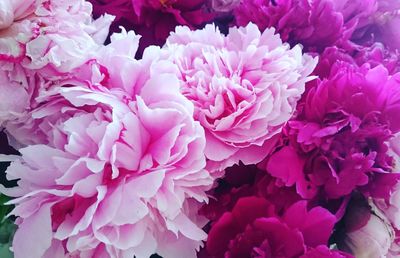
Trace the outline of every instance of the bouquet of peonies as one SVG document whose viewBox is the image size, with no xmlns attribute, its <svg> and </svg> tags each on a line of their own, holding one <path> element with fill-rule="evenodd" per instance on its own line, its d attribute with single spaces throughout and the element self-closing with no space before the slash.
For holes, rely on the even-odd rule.
<svg viewBox="0 0 400 258">
<path fill-rule="evenodd" d="M 400 53 L 400 0 L 51 0 L 0 0 L 0 257 L 33 258 L 155 258 L 391 258 L 400 257 Z"/>
</svg>

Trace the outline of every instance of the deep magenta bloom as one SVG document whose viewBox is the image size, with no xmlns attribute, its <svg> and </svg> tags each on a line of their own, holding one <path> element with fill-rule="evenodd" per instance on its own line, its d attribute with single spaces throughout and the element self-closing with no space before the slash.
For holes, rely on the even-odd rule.
<svg viewBox="0 0 400 258">
<path fill-rule="evenodd" d="M 271 27 L 275 27 L 280 34 L 283 40 L 293 43 L 300 43 L 304 45 L 307 50 L 320 51 L 324 48 L 333 44 L 342 37 L 344 29 L 343 26 L 343 16 L 335 8 L 333 1 L 319 0 L 315 1 L 293 0 L 288 1 L 284 0 L 273 1 L 267 0 L 251 0 L 249 1 L 242 1 L 240 5 L 235 9 L 236 24 L 244 26 L 249 22 L 256 23 L 261 30 Z"/>
<path fill-rule="evenodd" d="M 378 42 L 382 43 L 391 50 L 400 50 L 400 6 L 400 2 L 396 0 L 369 0 L 369 6 L 372 7 L 370 14 L 366 17 L 356 26 L 351 38 L 352 41 L 358 44 L 371 44 L 374 42 Z"/>
<path fill-rule="evenodd" d="M 335 45 L 340 45 L 344 47 L 350 48 L 354 47 L 352 43 L 364 43 L 368 40 L 360 40 L 371 35 L 371 31 L 377 27 L 375 30 L 383 31 L 383 23 L 389 27 L 388 32 L 378 34 L 384 34 L 383 38 L 394 38 L 393 35 L 397 35 L 398 31 L 393 26 L 397 20 L 396 15 L 387 11 L 388 5 L 381 3 L 388 1 L 366 0 L 368 1 L 360 0 L 353 1 L 347 0 L 319 0 L 315 1 L 307 0 L 279 0 L 275 1 L 265 0 L 251 0 L 242 2 L 235 10 L 235 20 L 237 25 L 245 25 L 249 22 L 256 23 L 262 30 L 269 27 L 275 27 L 285 41 L 293 43 L 301 43 L 309 51 L 314 51 L 321 52 L 327 47 Z M 395 9 L 396 5 L 392 4 Z"/>
<path fill-rule="evenodd" d="M 254 197 L 245 197 L 238 200 L 231 212 L 226 212 L 213 224 L 209 233 L 207 244 L 207 250 L 212 257 L 288 257 L 298 257 L 305 253 L 307 247 L 316 247 L 320 245 L 326 245 L 334 224 L 336 220 L 334 216 L 326 210 L 320 207 L 316 207 L 310 210 L 307 209 L 307 203 L 303 201 L 298 202 L 289 207 L 282 216 L 278 216 L 275 211 L 274 206 L 264 198 Z"/>
<path fill-rule="evenodd" d="M 203 206 L 200 213 L 206 216 L 209 220 L 214 221 L 218 220 L 223 214 L 224 212 L 232 210 L 238 200 L 244 197 L 256 196 L 264 198 L 273 204 L 276 213 L 281 214 L 296 202 L 301 200 L 294 187 L 286 187 L 278 183 L 276 179 L 267 174 L 265 171 L 261 170 L 254 165 L 250 165 L 246 166 L 241 164 L 232 166 L 224 171 L 224 177 L 218 181 L 218 186 L 209 193 L 213 196 L 210 200 L 208 204 Z"/>
<path fill-rule="evenodd" d="M 193 29 L 199 28 L 207 22 L 211 21 L 215 15 L 209 12 L 206 7 L 207 0 L 116 0 L 90 0 L 94 9 L 94 15 L 98 16 L 105 13 L 109 13 L 116 16 L 116 21 L 112 27 L 112 31 L 117 31 L 119 26 L 123 26 L 128 29 L 132 29 L 143 37 L 140 43 L 139 54 L 141 54 L 145 48 L 150 45 L 163 45 L 170 32 L 174 30 L 177 25 L 185 25 Z"/>
<path fill-rule="evenodd" d="M 338 198 L 349 194 L 358 186 L 367 185 L 370 179 L 375 174 L 391 172 L 393 165 L 393 158 L 388 155 L 388 142 L 400 128 L 398 117 L 400 110 L 400 89 L 399 80 L 400 74 L 389 76 L 387 71 L 382 65 L 369 70 L 368 65 L 360 68 L 344 63 L 336 63 L 329 78 L 310 85 L 302 103 L 299 107 L 297 117 L 288 123 L 286 133 L 290 143 L 272 155 L 267 165 L 267 170 L 274 176 L 282 180 L 285 185 L 289 186 L 296 185 L 298 193 L 305 198 L 313 198 L 319 193 L 328 198 Z"/>
</svg>

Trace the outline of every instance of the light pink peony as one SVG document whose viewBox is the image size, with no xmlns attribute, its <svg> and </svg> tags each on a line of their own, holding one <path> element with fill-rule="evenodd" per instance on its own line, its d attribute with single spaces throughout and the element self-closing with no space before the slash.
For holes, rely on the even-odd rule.
<svg viewBox="0 0 400 258">
<path fill-rule="evenodd" d="M 59 148 L 61 147 L 54 129 L 63 124 L 64 120 L 59 117 L 68 117 L 69 111 L 64 107 L 68 105 L 64 99 L 55 101 L 53 95 L 58 92 L 60 88 L 75 86 L 86 87 L 90 86 L 95 88 L 101 86 L 109 88 L 117 88 L 125 92 L 128 96 L 134 97 L 141 89 L 150 76 L 161 73 L 157 66 L 156 59 L 150 56 L 140 61 L 133 58 L 138 46 L 139 37 L 131 31 L 127 32 L 123 29 L 121 33 L 116 33 L 111 36 L 111 43 L 105 46 L 101 46 L 93 59 L 67 73 L 50 73 L 45 70 L 34 71 L 27 69 L 23 69 L 20 65 L 14 67 L 21 67 L 21 72 L 15 69 L 11 72 L 16 75 L 11 78 L 16 82 L 0 85 L 1 87 L 9 88 L 10 94 L 19 95 L 23 101 L 19 101 L 18 97 L 5 99 L 4 105 L 0 104 L 0 122 L 3 118 L 3 125 L 7 132 L 12 144 L 16 148 L 33 144 L 44 144 Z M 22 91 L 13 91 L 12 86 Z"/>
<path fill-rule="evenodd" d="M 356 258 L 386 258 L 389 252 L 396 255 L 394 257 L 398 257 L 399 253 L 394 250 L 395 240 L 395 231 L 390 223 L 384 215 L 373 204 L 369 205 L 366 203 L 355 203 L 351 202 L 346 213 L 345 222 L 346 234 L 342 241 L 341 248 L 352 253 Z"/>
<path fill-rule="evenodd" d="M 264 158 L 275 143 L 275 137 L 294 112 L 297 101 L 303 92 L 305 82 L 312 78 L 307 76 L 313 71 L 317 60 L 302 54 L 301 47 L 297 46 L 291 49 L 288 44 L 283 43 L 273 29 L 268 29 L 261 34 L 256 25 L 250 23 L 246 28 L 230 28 L 228 36 L 222 35 L 214 25 L 207 25 L 203 30 L 193 31 L 186 27 L 177 27 L 175 33 L 172 33 L 163 49 L 164 58 L 173 62 L 178 66 L 182 92 L 195 106 L 195 119 L 199 121 L 205 129 L 207 141 L 205 153 L 210 162 L 210 168 L 221 170 L 241 161 L 245 164 L 255 164 Z"/>
<path fill-rule="evenodd" d="M 90 58 L 104 41 L 108 33 L 108 28 L 114 17 L 107 15 L 94 21 L 91 16 L 92 6 L 87 2 L 82 0 L 60 1 L 50 1 L 40 0 L 38 1 L 11 1 L 11 8 L 8 12 L 13 19 L 12 23 L 8 22 L 3 25 L 0 31 L 0 61 L 10 61 L 21 60 L 26 68 L 39 69 L 49 65 L 53 68 L 64 73 L 82 64 Z"/>
<path fill-rule="evenodd" d="M 0 126 L 9 121 L 23 119 L 28 112 L 45 100 L 41 96 L 61 80 L 67 80 L 74 76 L 77 69 L 95 57 L 99 48 L 101 48 L 108 33 L 108 28 L 114 17 L 106 15 L 95 21 L 91 18 L 91 5 L 83 0 L 59 1 L 46 1 L 42 0 L 36 1 L 24 1 L 20 0 L 12 1 L 6 0 L 1 3 L 0 36 L 0 91 L 7 94 L 0 94 Z"/>
<path fill-rule="evenodd" d="M 41 109 L 42 114 L 59 110 L 59 122 L 55 121 L 51 130 L 57 137 L 58 148 L 39 144 L 20 149 L 22 156 L 13 162 L 7 171 L 8 179 L 19 179 L 17 188 L 2 190 L 8 195 L 18 198 L 12 201 L 17 205 L 12 213 L 19 217 L 17 222 L 19 226 L 13 242 L 15 257 L 125 257 L 147 257 L 156 252 L 165 257 L 194 257 L 206 235 L 201 229 L 206 221 L 196 214 L 199 205 L 207 200 L 205 192 L 212 185 L 212 179 L 206 170 L 204 153 L 205 143 L 204 132 L 199 123 L 193 120 L 193 106 L 179 91 L 179 81 L 172 74 L 162 74 L 149 79 L 133 99 L 121 91 L 101 89 L 95 90 L 81 87 L 59 88 L 61 96 L 54 96 L 54 102 Z M 57 106 L 60 101 L 68 102 L 61 105 L 61 110 Z M 37 236 L 38 241 L 30 241 Z"/>
<path fill-rule="evenodd" d="M 393 156 L 394 162 L 393 166 L 394 168 L 393 170 L 396 172 L 400 172 L 400 133 L 398 133 L 390 140 L 389 144 L 390 148 L 389 149 L 390 154 Z"/>
<path fill-rule="evenodd" d="M 376 204 L 379 208 L 385 215 L 392 224 L 392 225 L 398 229 L 400 229 L 400 183 L 398 182 L 393 188 L 391 193 L 390 195 L 390 199 L 387 201 L 380 199 L 374 200 Z"/>
<path fill-rule="evenodd" d="M 385 215 L 394 227 L 398 230 L 400 230 L 400 179 L 397 178 L 397 184 L 394 178 L 391 180 L 395 182 L 391 188 L 389 183 L 384 184 L 390 191 L 390 195 L 386 198 L 374 198 L 374 202 L 377 206 Z M 389 152 L 393 158 L 393 171 L 396 175 L 400 175 L 400 133 L 396 134 L 389 142 L 390 147 Z"/>
</svg>

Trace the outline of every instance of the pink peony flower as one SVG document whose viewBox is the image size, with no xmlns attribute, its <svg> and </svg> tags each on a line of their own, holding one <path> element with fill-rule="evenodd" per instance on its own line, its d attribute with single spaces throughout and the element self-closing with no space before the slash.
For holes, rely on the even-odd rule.
<svg viewBox="0 0 400 258">
<path fill-rule="evenodd" d="M 395 232 L 394 241 L 393 241 L 386 257 L 389 258 L 395 258 L 399 256 L 400 254 L 400 231 L 396 229 L 394 230 Z"/>
<path fill-rule="evenodd" d="M 376 207 L 367 205 L 365 202 L 357 203 L 351 202 L 348 209 L 345 219 L 345 224 L 346 232 L 341 248 L 350 252 L 357 258 L 366 258 L 375 257 L 379 258 L 390 257 L 389 252 L 394 241 L 395 236 L 395 232 L 387 219 Z"/>
<path fill-rule="evenodd" d="M 328 246 L 321 245 L 315 248 L 312 248 L 305 253 L 304 255 L 300 256 L 300 258 L 353 258 L 353 256 L 347 253 L 340 251 L 336 250 L 332 250 L 327 247 Z"/>
<path fill-rule="evenodd" d="M 375 199 L 374 202 L 377 206 L 383 213 L 391 223 L 392 225 L 398 229 L 400 229 L 400 182 L 398 182 L 392 189 L 389 200 L 387 201 L 383 199 Z"/>
<path fill-rule="evenodd" d="M 0 30 L 0 91 L 4 93 L 0 95 L 0 126 L 11 120 L 26 119 L 27 112 L 39 105 L 43 100 L 40 95 L 46 95 L 46 92 L 61 80 L 65 81 L 75 76 L 76 70 L 95 56 L 102 45 L 108 33 L 108 27 L 113 18 L 109 16 L 105 16 L 95 21 L 91 20 L 91 5 L 82 0 L 62 1 L 18 1 L 9 1 L 7 14 L 12 18 L 6 18 L 13 21 L 5 23 Z"/>
<path fill-rule="evenodd" d="M 400 172 L 400 133 L 398 133 L 390 140 L 389 144 L 390 148 L 389 150 L 391 157 L 392 155 L 394 159 L 393 164 L 393 170 L 397 172 Z"/>
<path fill-rule="evenodd" d="M 61 87 L 56 90 L 60 93 L 52 96 L 47 104 L 36 110 L 38 116 L 51 120 L 42 129 L 54 139 L 50 145 L 37 144 L 20 149 L 21 157 L 17 157 L 7 170 L 9 180 L 18 179 L 18 187 L 1 191 L 16 198 L 11 202 L 17 205 L 12 214 L 17 216 L 18 229 L 13 242 L 15 257 L 147 257 L 156 252 L 165 257 L 196 257 L 196 251 L 207 236 L 201 229 L 207 221 L 196 214 L 199 206 L 208 200 L 205 191 L 212 186 L 212 179 L 206 170 L 204 153 L 205 143 L 204 131 L 198 122 L 193 121 L 193 105 L 179 91 L 179 81 L 173 74 L 152 75 L 132 97 L 119 89 L 108 91 L 100 85 Z M 33 242 L 31 238 L 39 234 L 38 240 Z"/>
<path fill-rule="evenodd" d="M 391 177 L 387 176 L 387 179 L 383 180 L 380 178 L 374 180 L 374 188 L 380 191 L 384 191 L 384 195 L 377 193 L 373 194 L 372 197 L 375 205 L 380 209 L 390 222 L 398 232 L 400 229 L 400 134 L 398 133 L 390 140 L 389 145 L 389 153 L 393 158 L 393 173 L 389 174 Z M 399 252 L 400 254 L 400 247 Z M 399 236 L 400 239 L 400 233 Z"/>
<path fill-rule="evenodd" d="M 275 35 L 273 29 L 261 33 L 253 23 L 244 28 L 232 28 L 227 36 L 222 35 L 213 25 L 207 25 L 203 30 L 193 31 L 186 27 L 177 27 L 176 32 L 169 37 L 166 44 L 162 50 L 165 59 L 169 60 L 177 65 L 181 83 L 181 91 L 195 106 L 195 119 L 199 121 L 205 129 L 207 141 L 205 153 L 210 162 L 210 169 L 222 170 L 241 161 L 245 164 L 254 164 L 262 160 L 268 153 L 276 142 L 276 137 L 285 123 L 292 115 L 295 109 L 297 101 L 303 92 L 305 82 L 311 79 L 309 75 L 315 66 L 316 60 L 307 55 L 303 55 L 299 46 L 290 49 L 289 45 L 282 43 L 279 35 Z"/>
<path fill-rule="evenodd" d="M 37 80 L 32 81 L 25 77 L 25 73 L 20 73 L 21 78 L 17 77 L 22 83 L 24 87 L 22 92 L 29 97 L 27 102 L 16 102 L 16 105 L 22 105 L 22 114 L 11 113 L 4 104 L 4 108 L 5 114 L 10 114 L 12 119 L 5 121 L 4 126 L 9 136 L 13 146 L 18 148 L 32 144 L 44 144 L 61 148 L 53 129 L 58 126 L 62 125 L 65 121 L 59 119 L 70 113 L 63 107 L 69 105 L 63 98 L 59 101 L 55 101 L 53 95 L 58 92 L 60 88 L 73 86 L 88 87 L 106 87 L 110 89 L 117 89 L 121 90 L 132 98 L 139 93 L 141 89 L 151 76 L 159 74 L 163 72 L 159 66 L 155 56 L 148 56 L 139 61 L 134 58 L 139 42 L 139 36 L 135 35 L 132 31 L 127 32 L 123 29 L 121 33 L 115 33 L 111 36 L 111 40 L 110 44 L 100 47 L 94 58 L 83 65 L 67 73 L 52 75 L 42 70 L 36 72 L 32 72 L 33 76 Z M 173 63 L 167 67 L 174 67 Z M 12 99 L 9 101 L 14 101 L 18 99 Z"/>
<path fill-rule="evenodd" d="M 14 7 L 13 12 L 14 22 L 0 31 L 0 61 L 14 61 L 21 60 L 25 68 L 34 69 L 39 69 L 49 65 L 54 69 L 61 72 L 66 72 L 84 63 L 90 58 L 104 41 L 108 33 L 108 28 L 114 17 L 107 15 L 95 21 L 91 19 L 91 5 L 82 0 L 74 0 L 66 2 L 60 1 L 41 1 L 13 1 Z M 23 14 L 19 13 L 23 10 L 25 10 Z"/>
<path fill-rule="evenodd" d="M 255 197 L 245 197 L 238 200 L 231 212 L 226 212 L 212 226 L 208 237 L 207 246 L 207 250 L 212 257 L 298 257 L 305 253 L 306 247 L 315 247 L 326 244 L 333 228 L 335 221 L 335 217 L 326 210 L 320 207 L 316 207 L 310 210 L 307 209 L 305 201 L 298 202 L 288 208 L 281 218 L 274 211 L 274 207 L 266 199 Z"/>
<path fill-rule="evenodd" d="M 274 176 L 280 179 L 287 186 L 296 185 L 298 193 L 305 198 L 313 198 L 318 194 L 322 194 L 321 198 L 335 199 L 348 195 L 359 186 L 366 186 L 371 179 L 383 173 L 387 173 L 392 171 L 393 158 L 388 155 L 388 142 L 400 129 L 397 117 L 400 100 L 399 73 L 389 77 L 387 70 L 380 65 L 370 70 L 367 65 L 359 68 L 343 63 L 337 63 L 334 67 L 330 77 L 322 81 L 318 81 L 311 85 L 300 106 L 298 115 L 288 125 L 286 132 L 289 142 L 288 146 L 285 146 L 272 155 L 267 164 L 267 170 Z M 283 164 L 282 160 L 291 160 Z M 363 189 L 367 192 L 374 189 Z"/>
</svg>

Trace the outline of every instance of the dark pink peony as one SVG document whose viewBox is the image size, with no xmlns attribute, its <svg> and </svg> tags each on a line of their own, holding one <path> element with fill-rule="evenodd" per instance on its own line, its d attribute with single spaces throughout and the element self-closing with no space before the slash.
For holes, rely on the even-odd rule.
<svg viewBox="0 0 400 258">
<path fill-rule="evenodd" d="M 318 207 L 308 210 L 306 201 L 301 201 L 296 203 L 289 207 L 282 216 L 278 216 L 275 211 L 274 206 L 267 199 L 256 197 L 243 197 L 237 201 L 231 212 L 226 212 L 211 226 L 206 247 L 209 254 L 213 257 L 229 257 L 233 258 L 256 257 L 283 257 L 288 258 L 293 257 L 298 257 L 305 253 L 307 247 L 313 248 L 322 245 L 326 245 L 329 237 L 332 232 L 333 226 L 336 221 L 335 217 L 325 209 Z"/>
<path fill-rule="evenodd" d="M 128 30 L 133 28 L 133 24 L 138 20 L 133 9 L 132 0 L 87 0 L 92 4 L 93 8 L 93 15 L 95 18 L 100 17 L 105 14 L 109 14 L 115 16 L 115 18 L 110 28 L 111 33 L 119 31 L 121 26 Z"/>
<path fill-rule="evenodd" d="M 265 0 L 251 0 L 247 1 L 241 1 L 241 3 L 235 10 L 235 14 L 236 24 L 244 26 L 249 22 L 253 22 L 257 24 L 261 30 L 274 26 L 281 35 L 283 40 L 293 43 L 300 43 L 305 46 L 307 51 L 322 51 L 326 46 L 331 46 L 336 42 L 344 37 L 344 32 L 346 28 L 343 15 L 337 7 L 335 1 L 329 0 L 319 0 L 315 1 L 303 0 L 279 0 L 275 1 Z"/>
<path fill-rule="evenodd" d="M 259 169 L 254 165 L 250 165 L 246 166 L 241 164 L 226 169 L 223 178 L 218 180 L 218 186 L 209 193 L 214 197 L 211 198 L 208 204 L 203 206 L 200 213 L 206 216 L 209 220 L 214 221 L 219 219 L 224 212 L 232 210 L 238 200 L 243 197 L 256 196 L 264 198 L 268 200 L 272 203 L 277 214 L 283 214 L 284 211 L 293 204 L 302 199 L 296 192 L 294 187 L 286 187 L 278 183 L 277 180 L 269 175 L 264 171 Z"/>
<path fill-rule="evenodd" d="M 397 51 L 392 51 L 386 48 L 383 44 L 379 43 L 375 43 L 368 46 L 359 46 L 355 48 L 349 49 L 343 49 L 335 46 L 326 48 L 319 57 L 319 61 L 313 73 L 321 78 L 325 78 L 329 76 L 332 68 L 337 61 L 341 61 L 349 63 L 355 66 L 362 66 L 367 63 L 369 64 L 371 68 L 382 65 L 387 69 L 389 74 L 394 74 L 400 72 L 400 60 L 399 55 Z"/>
<path fill-rule="evenodd" d="M 163 45 L 170 32 L 174 30 L 177 25 L 186 25 L 193 29 L 198 28 L 212 20 L 214 14 L 210 13 L 206 7 L 207 1 L 205 0 L 116 0 L 90 0 L 93 6 L 95 17 L 99 16 L 103 14 L 108 13 L 116 16 L 116 20 L 111 29 L 113 31 L 118 31 L 118 26 L 123 26 L 128 29 L 132 29 L 143 37 L 140 43 L 139 56 L 148 45 Z"/>
<path fill-rule="evenodd" d="M 391 50 L 400 50 L 400 26 L 400 2 L 396 0 L 370 0 L 369 2 L 374 4 L 369 16 L 365 17 L 356 27 L 351 37 L 352 41 L 358 44 L 370 44 L 374 42 L 378 42 L 382 43 Z M 360 3 L 359 8 L 364 8 Z"/>
<path fill-rule="evenodd" d="M 367 185 L 369 181 L 375 174 L 392 172 L 393 158 L 387 154 L 389 141 L 400 128 L 399 120 L 397 115 L 400 111 L 400 87 L 399 83 L 400 73 L 389 76 L 387 71 L 382 65 L 371 69 L 367 65 L 360 68 L 344 63 L 336 63 L 329 78 L 310 84 L 304 100 L 298 109 L 298 116 L 289 122 L 285 131 L 289 143 L 272 155 L 267 164 L 267 170 L 274 176 L 280 179 L 287 186 L 296 185 L 298 193 L 305 198 L 313 198 L 319 193 L 328 198 L 338 198 L 349 194 L 358 186 Z"/>
</svg>

